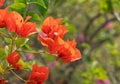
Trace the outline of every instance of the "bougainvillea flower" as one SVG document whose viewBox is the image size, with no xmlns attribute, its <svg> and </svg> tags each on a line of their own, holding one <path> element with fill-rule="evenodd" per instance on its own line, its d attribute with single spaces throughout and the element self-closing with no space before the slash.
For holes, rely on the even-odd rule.
<svg viewBox="0 0 120 84">
<path fill-rule="evenodd" d="M 0 9 L 2 7 L 5 0 L 0 0 Z"/>
<path fill-rule="evenodd" d="M 13 66 L 16 70 L 19 70 L 23 67 L 21 66 L 23 65 L 19 64 L 18 63 L 20 59 L 20 55 L 16 52 L 14 52 L 10 54 L 7 58 L 8 63 Z"/>
<path fill-rule="evenodd" d="M 59 25 L 62 20 L 62 18 L 57 18 L 56 20 Z"/>
<path fill-rule="evenodd" d="M 62 18 L 55 19 L 51 17 L 49 17 L 45 19 L 42 26 L 42 35 L 38 35 L 38 40 L 41 41 L 42 45 L 48 47 L 49 52 L 52 54 L 56 53 L 56 47 L 57 49 L 56 45 L 56 42 L 55 41 L 57 37 L 63 38 L 64 34 L 68 32 L 67 31 L 65 25 L 60 25 L 60 23 L 62 19 Z"/>
<path fill-rule="evenodd" d="M 27 84 L 42 84 L 48 79 L 49 71 L 48 67 L 42 66 L 33 65 L 32 69 L 32 73 L 30 74 L 29 81 L 28 80 Z"/>
<path fill-rule="evenodd" d="M 26 37 L 35 33 L 36 33 L 36 29 L 34 28 L 36 28 L 36 24 L 32 22 L 25 22 L 22 27 L 18 32 L 17 30 L 17 34 L 21 35 L 22 37 Z"/>
<path fill-rule="evenodd" d="M 53 39 L 46 37 L 45 38 L 40 35 L 38 35 L 38 39 L 41 43 L 42 45 L 48 47 L 49 53 L 52 54 L 56 53 L 57 49 L 56 51 L 57 48 L 56 39 L 53 40 Z"/>
<path fill-rule="evenodd" d="M 42 32 L 46 34 L 46 37 L 52 38 L 53 39 L 57 36 L 61 37 L 62 39 L 63 37 L 67 32 L 66 27 L 65 25 L 60 25 L 61 18 L 55 20 L 54 18 L 50 17 L 49 17 L 45 19 L 42 26 Z"/>
<path fill-rule="evenodd" d="M 14 11 L 14 12 L 9 13 L 8 17 L 7 15 L 5 22 L 6 20 L 7 27 L 9 31 L 14 32 L 21 36 L 22 37 L 26 37 L 32 34 L 36 33 L 36 23 L 32 22 L 27 22 L 30 18 L 30 16 L 27 16 L 25 20 L 23 18 L 20 14 Z"/>
<path fill-rule="evenodd" d="M 5 21 L 6 17 L 8 14 L 8 9 L 7 8 L 5 9 L 0 9 L 0 28 L 6 27 L 6 22 Z"/>
<path fill-rule="evenodd" d="M 58 50 L 57 51 L 58 55 L 56 59 L 57 61 L 60 57 L 62 60 L 62 61 L 67 63 L 68 62 L 72 62 L 80 59 L 81 57 L 81 53 L 80 52 L 76 47 L 76 41 L 75 40 L 71 41 L 64 42 L 61 38 L 58 38 L 58 41 L 55 42 L 58 42 L 59 46 L 58 45 Z"/>
<path fill-rule="evenodd" d="M 0 84 L 6 84 L 6 82 L 8 82 L 6 79 L 2 78 L 0 78 Z"/>
</svg>

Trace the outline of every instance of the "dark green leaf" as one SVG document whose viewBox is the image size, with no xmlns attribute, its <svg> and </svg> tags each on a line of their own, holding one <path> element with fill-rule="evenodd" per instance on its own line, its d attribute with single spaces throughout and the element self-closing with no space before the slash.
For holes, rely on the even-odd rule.
<svg viewBox="0 0 120 84">
<path fill-rule="evenodd" d="M 39 5 L 35 5 L 35 7 L 40 13 L 44 18 L 46 14 L 48 9 L 45 8 Z"/>
<path fill-rule="evenodd" d="M 27 0 L 27 3 L 30 4 L 37 4 L 45 8 L 46 8 L 46 6 L 44 0 Z"/>
<path fill-rule="evenodd" d="M 19 38 L 16 40 L 16 44 L 17 48 L 23 47 L 28 41 L 28 39 L 23 38 Z"/>
<path fill-rule="evenodd" d="M 11 5 L 9 6 L 11 7 L 9 7 L 11 11 L 16 11 L 22 14 L 23 14 L 26 8 L 26 5 L 23 3 L 15 3 Z"/>
<path fill-rule="evenodd" d="M 55 0 L 55 4 L 56 4 L 61 0 Z"/>
</svg>

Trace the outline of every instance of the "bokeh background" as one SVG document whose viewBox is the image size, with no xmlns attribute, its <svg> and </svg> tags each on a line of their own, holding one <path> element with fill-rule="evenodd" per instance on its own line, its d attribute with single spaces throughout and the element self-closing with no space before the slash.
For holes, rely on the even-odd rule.
<svg viewBox="0 0 120 84">
<path fill-rule="evenodd" d="M 61 61 L 55 61 L 55 57 L 51 55 L 47 54 L 39 54 L 25 53 L 21 53 L 23 60 L 27 63 L 26 67 L 31 69 L 31 65 L 35 63 L 42 65 L 47 65 L 50 69 L 50 74 L 49 78 L 45 84 L 119 84 L 120 82 L 120 1 L 118 0 L 49 0 L 43 0 L 48 3 L 49 2 L 50 3 L 45 5 L 47 5 L 47 9 L 42 9 L 42 7 L 38 5 L 34 5 L 34 4 L 27 5 L 27 10 L 26 15 L 32 15 L 33 17 L 32 21 L 36 21 L 37 25 L 37 29 L 40 33 L 40 25 L 42 25 L 43 20 L 48 16 L 52 16 L 55 18 L 63 18 L 61 24 L 65 24 L 67 28 L 69 31 L 66 35 L 64 39 L 66 40 L 68 39 L 73 40 L 74 38 L 77 42 L 77 48 L 81 51 L 82 55 L 82 59 L 79 60 L 71 63 L 64 63 Z M 23 49 L 30 50 L 48 50 L 44 47 L 43 47 L 37 39 L 37 33 L 36 35 L 30 36 L 30 40 L 26 43 L 24 44 Z M 19 0 L 6 0 L 4 7 L 8 6 L 10 11 L 11 10 L 15 10 L 22 14 L 23 15 L 25 15 L 24 10 L 24 6 L 17 5 L 13 5 L 14 2 Z M 5 77 L 11 81 L 11 82 L 7 84 L 24 84 L 16 78 L 11 74 L 10 73 Z M 25 79 L 29 79 L 28 78 L 30 71 L 26 70 L 24 70 L 20 72 L 15 72 L 17 73 L 22 77 Z M 17 41 L 18 45 L 25 40 L 21 39 Z M 4 42 L 3 41 L 0 45 L 1 46 L 3 46 Z M 9 39 L 4 39 L 9 42 Z M 26 0 L 20 0 L 23 1 L 23 2 Z M 32 12 L 32 13 L 28 13 L 28 12 Z M 33 14 L 34 11 L 35 14 Z M 36 1 L 38 0 L 33 0 Z"/>
</svg>

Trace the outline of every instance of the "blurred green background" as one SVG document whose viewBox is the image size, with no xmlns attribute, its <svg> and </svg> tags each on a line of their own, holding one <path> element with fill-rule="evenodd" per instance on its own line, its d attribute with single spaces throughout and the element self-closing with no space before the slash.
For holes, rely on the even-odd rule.
<svg viewBox="0 0 120 84">
<path fill-rule="evenodd" d="M 61 61 L 55 61 L 55 57 L 48 54 L 40 54 L 35 55 L 34 59 L 32 59 L 28 60 L 27 55 L 28 57 L 29 53 L 21 53 L 23 59 L 27 62 L 26 66 L 28 67 L 26 68 L 31 68 L 30 66 L 35 63 L 43 65 L 47 65 L 50 69 L 50 74 L 49 78 L 45 84 L 119 84 L 120 82 L 120 1 L 118 0 L 42 0 L 45 1 L 39 5 L 39 1 L 43 1 L 41 0 L 6 0 L 4 7 L 8 6 L 10 11 L 14 10 L 19 12 L 20 14 L 24 16 L 31 15 L 32 17 L 31 21 L 35 21 L 38 25 L 37 28 L 40 33 L 40 25 L 42 25 L 43 20 L 48 16 L 52 16 L 55 18 L 59 18 L 59 17 L 63 18 L 62 22 L 61 23 L 66 25 L 66 26 L 69 31 L 65 37 L 64 40 L 71 39 L 69 40 L 75 39 L 77 42 L 77 48 L 81 51 L 82 55 L 82 59 L 75 62 L 69 63 L 64 63 Z M 29 41 L 23 45 L 23 49 L 30 50 L 39 50 L 43 49 L 47 49 L 41 45 L 37 40 L 37 35 L 34 35 L 29 37 Z M 15 77 L 11 77 L 11 74 L 10 74 L 6 76 L 11 82 L 7 84 L 21 84 L 19 80 Z M 16 72 L 24 78 L 24 79 L 28 79 L 28 75 L 30 71 L 24 70 L 22 72 Z M 18 45 L 25 41 L 25 39 L 21 39 L 17 41 Z M 4 42 L 0 45 L 1 46 L 3 46 Z M 10 40 L 6 39 L 4 40 L 8 41 Z M 31 3 L 33 4 L 28 4 Z M 25 72 L 27 71 L 28 73 Z"/>
</svg>

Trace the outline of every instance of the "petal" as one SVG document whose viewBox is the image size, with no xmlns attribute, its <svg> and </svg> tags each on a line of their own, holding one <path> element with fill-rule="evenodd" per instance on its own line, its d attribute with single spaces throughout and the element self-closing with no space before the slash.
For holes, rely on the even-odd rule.
<svg viewBox="0 0 120 84">
<path fill-rule="evenodd" d="M 6 8 L 4 9 L 0 9 L 0 28 L 6 27 L 6 22 L 5 21 L 6 17 L 8 14 L 8 9 Z"/>
<path fill-rule="evenodd" d="M 8 30 L 12 32 L 16 32 L 19 31 L 22 26 L 24 21 L 21 15 L 18 13 L 14 11 L 9 14 L 8 15 L 6 18 L 6 21 L 5 19 L 7 26 Z"/>
<path fill-rule="evenodd" d="M 58 24 L 56 20 L 52 17 L 50 17 L 52 16 L 48 17 L 44 20 L 43 25 L 48 25 L 49 26 Z"/>
<path fill-rule="evenodd" d="M 26 22 L 26 24 L 25 22 L 19 31 L 17 31 L 17 35 L 18 34 L 23 37 L 26 37 L 33 34 L 37 32 L 36 29 L 36 23 L 32 22 Z"/>
<path fill-rule="evenodd" d="M 20 64 L 12 64 L 13 67 L 17 70 L 21 70 L 22 69 L 22 65 Z"/>
<path fill-rule="evenodd" d="M 0 0 L 0 9 L 2 7 L 5 0 Z"/>
<path fill-rule="evenodd" d="M 56 53 L 57 49 L 57 45 L 55 41 L 53 39 L 49 38 L 42 38 L 42 36 L 40 35 L 38 35 L 38 40 L 42 42 L 40 43 L 44 46 L 48 47 L 49 52 L 52 54 Z"/>
<path fill-rule="evenodd" d="M 54 18 L 53 17 L 49 17 L 45 19 L 42 26 L 42 31 L 47 34 L 52 30 L 50 29 L 56 25 L 58 25 L 58 24 Z"/>
<path fill-rule="evenodd" d="M 9 81 L 3 78 L 0 78 L 0 84 L 5 84 L 5 83 Z"/>
<path fill-rule="evenodd" d="M 20 55 L 16 52 L 14 52 L 10 54 L 7 58 L 8 63 L 14 65 L 15 64 L 19 61 L 20 57 Z"/>
<path fill-rule="evenodd" d="M 59 47 L 58 51 L 58 55 L 56 59 L 57 61 L 60 57 L 62 60 L 62 61 L 66 63 L 75 61 L 81 59 L 81 57 L 82 57 L 80 52 L 76 47 L 76 43 L 74 39 L 73 41 L 69 41 L 65 42 L 61 45 Z"/>
<path fill-rule="evenodd" d="M 30 81 L 29 81 L 25 84 L 37 84 L 37 82 L 32 80 Z"/>
<path fill-rule="evenodd" d="M 59 25 L 62 20 L 62 18 L 57 18 L 56 21 Z"/>
<path fill-rule="evenodd" d="M 42 66 L 37 66 L 35 63 L 32 68 L 32 73 L 30 75 L 30 80 L 33 80 L 37 82 L 38 84 L 43 82 L 47 80 L 48 79 L 49 71 L 48 67 Z"/>
</svg>

